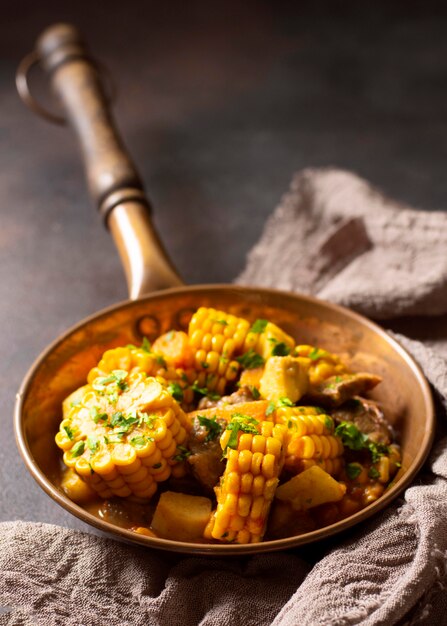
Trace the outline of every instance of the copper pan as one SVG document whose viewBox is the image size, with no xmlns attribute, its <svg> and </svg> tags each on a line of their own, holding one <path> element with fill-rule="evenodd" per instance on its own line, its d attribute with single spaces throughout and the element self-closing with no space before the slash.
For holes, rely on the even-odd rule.
<svg viewBox="0 0 447 626">
<path fill-rule="evenodd" d="M 362 522 L 388 505 L 413 480 L 428 455 L 434 432 L 434 409 L 429 387 L 419 367 L 405 350 L 377 325 L 352 311 L 308 296 L 265 289 L 235 287 L 230 285 L 184 286 L 156 235 L 150 220 L 149 207 L 140 179 L 117 133 L 101 83 L 97 65 L 92 61 L 78 31 L 71 26 L 60 24 L 47 29 L 38 40 L 34 56 L 50 74 L 52 85 L 80 142 L 90 191 L 115 241 L 125 269 L 130 300 L 105 309 L 82 321 L 56 340 L 34 363 L 19 390 L 15 410 L 15 431 L 19 450 L 28 469 L 42 489 L 65 509 L 88 524 L 125 541 L 170 551 L 211 555 L 247 554 L 280 550 L 304 545 L 336 534 Z M 373 395 L 382 402 L 399 436 L 403 451 L 402 466 L 393 484 L 380 499 L 365 509 L 336 524 L 298 536 L 251 545 L 215 545 L 179 542 L 142 536 L 99 519 L 68 499 L 58 486 L 59 452 L 53 440 L 60 420 L 60 406 L 64 397 L 84 383 L 87 372 L 103 351 L 111 347 L 140 341 L 143 334 L 151 338 L 170 328 L 184 328 L 190 312 L 201 305 L 211 305 L 252 319 L 269 317 L 302 343 L 316 343 L 343 355 L 354 369 L 364 369 L 382 375 L 384 380 Z M 21 93 L 26 95 L 26 79 L 22 72 L 28 61 L 20 68 L 18 80 Z"/>
</svg>

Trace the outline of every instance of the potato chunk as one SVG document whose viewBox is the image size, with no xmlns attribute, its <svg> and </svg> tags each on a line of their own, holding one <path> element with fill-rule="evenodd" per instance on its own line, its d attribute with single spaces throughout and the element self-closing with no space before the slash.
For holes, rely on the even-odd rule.
<svg viewBox="0 0 447 626">
<path fill-rule="evenodd" d="M 152 521 L 151 528 L 158 536 L 168 539 L 180 541 L 192 541 L 201 540 L 206 526 L 209 520 L 211 513 L 211 500 L 205 497 L 188 495 L 181 493 L 167 491 L 161 495 Z"/>
<path fill-rule="evenodd" d="M 247 335 L 245 342 L 245 349 L 253 349 L 265 359 L 268 359 L 278 344 L 284 344 L 285 349 L 290 352 L 294 348 L 295 344 L 293 338 L 286 333 L 274 323 L 263 320 L 258 321 L 264 321 L 265 326 L 257 331 L 250 330 Z"/>
<path fill-rule="evenodd" d="M 330 502 L 335 502 L 341 500 L 346 491 L 346 486 L 338 482 L 321 468 L 316 465 L 304 471 L 279 487 L 276 492 L 276 498 L 282 501 L 288 501 L 294 510 L 304 510 Z"/>
<path fill-rule="evenodd" d="M 294 403 L 298 401 L 306 392 L 308 387 L 308 374 L 309 360 L 299 357 L 284 356 L 284 357 L 275 356 L 268 359 L 266 363 L 263 375 L 260 381 L 260 392 L 262 397 L 275 402 L 282 398 L 288 398 Z"/>
</svg>

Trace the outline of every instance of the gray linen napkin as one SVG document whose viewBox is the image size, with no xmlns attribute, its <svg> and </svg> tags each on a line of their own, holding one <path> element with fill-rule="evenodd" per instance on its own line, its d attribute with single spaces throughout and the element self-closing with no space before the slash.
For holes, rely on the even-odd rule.
<svg viewBox="0 0 447 626">
<path fill-rule="evenodd" d="M 312 292 L 376 318 L 389 319 L 398 316 L 439 315 L 431 320 L 409 317 L 386 324 L 425 339 L 425 344 L 400 335 L 395 336 L 417 358 L 436 393 L 438 420 L 436 443 L 424 471 L 399 500 L 380 515 L 341 538 L 301 550 L 236 559 L 213 559 L 183 557 L 132 547 L 86 533 L 40 524 L 13 522 L 0 524 L 0 607 L 0 625 L 134 626 L 189 626 L 337 625 L 447 624 L 447 442 L 445 421 L 447 386 L 447 328 L 443 314 L 447 312 L 447 213 L 421 213 L 387 199 L 351 173 L 334 170 L 307 170 L 295 176 L 290 190 L 269 220 L 259 243 L 249 255 L 247 267 L 236 282 Z"/>
</svg>

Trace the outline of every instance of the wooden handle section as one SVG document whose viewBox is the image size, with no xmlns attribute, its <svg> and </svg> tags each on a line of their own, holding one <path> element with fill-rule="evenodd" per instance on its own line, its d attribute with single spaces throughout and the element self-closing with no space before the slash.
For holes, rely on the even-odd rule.
<svg viewBox="0 0 447 626">
<path fill-rule="evenodd" d="M 110 228 L 125 268 L 131 298 L 136 298 L 154 290 L 183 284 L 168 257 L 151 224 L 149 213 L 149 206 L 140 177 L 118 134 L 96 64 L 92 59 L 79 31 L 70 24 L 57 24 L 44 31 L 37 42 L 37 52 L 41 65 L 50 73 L 52 85 L 63 106 L 66 115 L 80 142 L 90 193 Z"/>
</svg>

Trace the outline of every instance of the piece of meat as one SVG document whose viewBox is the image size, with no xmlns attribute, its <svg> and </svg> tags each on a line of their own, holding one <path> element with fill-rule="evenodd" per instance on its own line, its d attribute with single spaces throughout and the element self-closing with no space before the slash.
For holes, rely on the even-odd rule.
<svg viewBox="0 0 447 626">
<path fill-rule="evenodd" d="M 348 400 L 358 395 L 362 395 L 375 387 L 382 380 L 379 376 L 368 373 L 357 373 L 355 374 L 343 374 L 331 377 L 318 384 L 311 387 L 308 391 L 305 398 L 313 404 L 320 405 L 324 407 L 333 408 L 338 407 Z"/>
<path fill-rule="evenodd" d="M 195 417 L 188 441 L 188 447 L 191 453 L 187 458 L 192 470 L 194 477 L 210 492 L 218 482 L 225 469 L 225 463 L 222 459 L 222 449 L 220 445 L 220 432 L 212 432 L 204 425 L 200 424 L 199 420 Z M 227 424 L 225 420 L 217 419 L 216 422 L 220 426 L 222 431 L 226 428 Z"/>
<path fill-rule="evenodd" d="M 351 422 L 364 434 L 371 440 L 377 443 L 388 445 L 394 440 L 393 432 L 386 420 L 383 412 L 376 402 L 362 398 L 357 396 L 330 413 L 337 423 L 344 421 Z"/>
<path fill-rule="evenodd" d="M 212 400 L 208 397 L 204 397 L 199 401 L 198 405 L 198 409 L 200 410 L 228 405 L 238 404 L 255 400 L 255 399 L 250 389 L 246 386 L 243 386 L 235 392 L 227 396 L 223 396 L 217 400 Z"/>
</svg>

